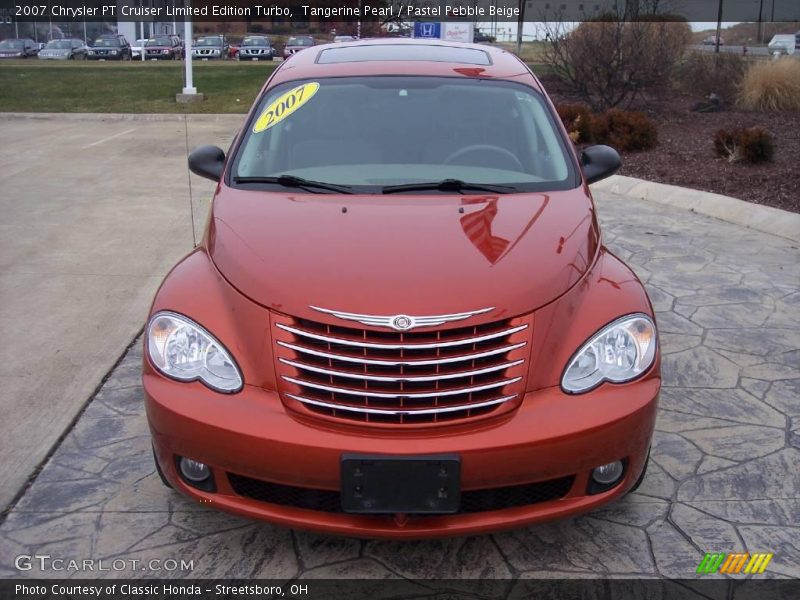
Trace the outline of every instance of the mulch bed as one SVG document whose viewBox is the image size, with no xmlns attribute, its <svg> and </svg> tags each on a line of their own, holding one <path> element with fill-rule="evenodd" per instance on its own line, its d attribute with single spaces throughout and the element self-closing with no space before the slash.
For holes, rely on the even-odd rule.
<svg viewBox="0 0 800 600">
<path fill-rule="evenodd" d="M 703 98 L 677 92 L 649 97 L 638 102 L 631 109 L 645 111 L 657 126 L 659 143 L 650 151 L 622 153 L 623 165 L 620 174 L 668 184 L 672 184 L 726 195 L 752 202 L 800 213 L 800 113 L 765 113 L 745 111 L 730 107 L 718 113 L 700 113 L 691 111 L 691 107 Z M 774 136 L 775 156 L 771 163 L 753 165 L 741 162 L 731 163 L 716 156 L 713 144 L 714 133 L 721 128 L 748 127 L 757 125 L 766 128 Z M 556 104 L 579 102 L 559 80 L 554 78 L 542 78 L 542 82 Z"/>
</svg>

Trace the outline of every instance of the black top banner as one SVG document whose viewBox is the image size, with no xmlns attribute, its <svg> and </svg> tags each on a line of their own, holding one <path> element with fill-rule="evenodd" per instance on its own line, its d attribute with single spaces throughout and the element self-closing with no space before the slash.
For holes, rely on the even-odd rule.
<svg viewBox="0 0 800 600">
<path fill-rule="evenodd" d="M 269 0 L 0 0 L 0 25 L 43 21 L 66 22 L 167 22 L 188 20 L 212 22 L 314 23 L 328 23 L 362 21 L 379 23 L 425 21 L 524 22 L 566 21 L 571 22 L 608 18 L 632 20 L 685 20 L 691 22 L 715 22 L 719 19 L 728 22 L 783 22 L 800 21 L 800 0 L 461 0 L 279 0 L 274 2 Z"/>
</svg>

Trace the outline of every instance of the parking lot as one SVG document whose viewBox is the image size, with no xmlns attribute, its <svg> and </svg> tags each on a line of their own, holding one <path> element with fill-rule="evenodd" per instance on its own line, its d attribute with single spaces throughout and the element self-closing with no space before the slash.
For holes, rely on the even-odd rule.
<svg viewBox="0 0 800 600">
<path fill-rule="evenodd" d="M 606 242 L 645 282 L 655 306 L 661 334 L 664 384 L 649 472 L 641 488 L 627 499 L 582 517 L 489 536 L 412 543 L 347 539 L 297 532 L 228 516 L 164 489 L 154 470 L 140 384 L 141 341 L 137 336 L 156 285 L 176 259 L 193 245 L 184 148 L 202 143 L 226 144 L 242 117 L 164 117 L 157 120 L 59 117 L 4 120 L 0 133 L 0 181 L 4 188 L 0 325 L 6 345 L 2 348 L 0 446 L 3 452 L 3 503 L 8 502 L 55 443 L 56 450 L 0 526 L 0 572 L 4 577 L 81 575 L 35 569 L 20 573 L 13 569 L 15 555 L 37 553 L 61 557 L 194 560 L 192 571 L 123 570 L 95 574 L 122 577 L 406 578 L 645 577 L 692 578 L 705 552 L 774 552 L 766 577 L 800 577 L 800 320 L 800 252 L 795 242 L 686 211 L 610 193 L 596 194 Z M 195 222 L 201 229 L 211 186 L 193 178 Z M 60 443 L 58 437 L 89 397 L 92 401 Z M 93 391 L 130 343 L 134 342 L 98 390 Z"/>
</svg>

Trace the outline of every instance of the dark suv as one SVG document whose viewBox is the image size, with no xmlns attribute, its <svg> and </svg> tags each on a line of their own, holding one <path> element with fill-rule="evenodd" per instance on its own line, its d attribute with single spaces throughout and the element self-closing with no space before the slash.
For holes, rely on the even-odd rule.
<svg viewBox="0 0 800 600">
<path fill-rule="evenodd" d="M 124 36 L 119 34 L 107 34 L 97 38 L 88 49 L 86 56 L 87 60 L 131 60 L 132 53 L 130 45 Z"/>
<path fill-rule="evenodd" d="M 205 36 L 201 37 L 196 40 L 192 49 L 192 54 L 193 58 L 202 60 L 215 59 L 227 59 L 229 51 L 229 44 L 224 36 L 215 35 L 213 36 Z"/>
<path fill-rule="evenodd" d="M 145 59 L 153 59 L 176 60 L 182 58 L 183 54 L 183 50 L 181 40 L 177 36 L 165 35 L 161 35 L 150 39 L 145 43 L 144 47 Z"/>
<path fill-rule="evenodd" d="M 271 61 L 276 54 L 276 51 L 271 42 L 270 38 L 266 36 L 246 36 L 239 48 L 238 57 L 239 61 L 253 60 L 257 61 L 262 60 L 267 60 Z"/>
</svg>

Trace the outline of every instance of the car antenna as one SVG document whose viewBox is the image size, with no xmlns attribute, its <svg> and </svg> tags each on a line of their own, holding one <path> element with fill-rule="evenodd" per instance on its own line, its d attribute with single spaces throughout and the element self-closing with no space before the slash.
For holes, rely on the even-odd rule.
<svg viewBox="0 0 800 600">
<path fill-rule="evenodd" d="M 189 193 L 189 203 L 191 224 L 193 244 L 193 248 L 197 246 L 193 206 L 193 193 L 192 188 L 191 173 L 187 165 L 187 173 Z M 185 145 L 186 155 L 188 158 L 189 152 L 188 129 L 188 118 L 184 107 Z"/>
</svg>

